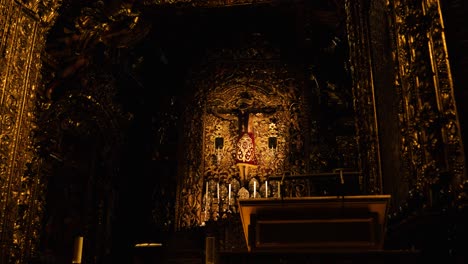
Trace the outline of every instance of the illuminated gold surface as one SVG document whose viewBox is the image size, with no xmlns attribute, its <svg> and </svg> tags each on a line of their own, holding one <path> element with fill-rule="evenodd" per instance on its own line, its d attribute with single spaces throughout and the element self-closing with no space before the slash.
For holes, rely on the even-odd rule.
<svg viewBox="0 0 468 264">
<path fill-rule="evenodd" d="M 224 203 L 208 203 L 213 207 L 205 216 L 203 197 L 205 181 L 221 182 L 221 186 L 225 186 L 234 179 L 242 185 L 249 182 L 254 176 L 263 181 L 272 175 L 281 175 L 286 171 L 290 171 L 293 166 L 286 158 L 286 154 L 292 155 L 295 150 L 290 149 L 290 143 L 293 138 L 304 141 L 308 130 L 307 123 L 299 120 L 307 120 L 304 99 L 300 91 L 303 84 L 293 78 L 287 67 L 280 64 L 278 51 L 260 46 L 242 50 L 231 50 L 213 51 L 211 64 L 206 65 L 199 74 L 194 74 L 193 85 L 198 92 L 193 103 L 187 111 L 187 121 L 185 133 L 187 152 L 184 160 L 191 162 L 186 164 L 181 181 L 178 187 L 181 193 L 178 197 L 176 222 L 178 227 L 184 228 L 202 224 L 206 220 L 223 218 L 223 208 L 217 208 Z M 273 115 L 268 117 L 258 114 L 253 125 L 255 133 L 255 142 L 258 159 L 258 166 L 250 169 L 250 173 L 243 180 L 240 176 L 233 157 L 238 136 L 238 129 L 236 122 L 219 118 L 210 111 L 215 107 L 230 109 L 234 108 L 240 93 L 245 91 L 250 92 L 257 107 L 273 107 L 278 109 Z M 277 148 L 271 150 L 268 146 L 268 136 L 271 132 L 270 125 L 272 119 L 276 120 Z M 215 149 L 214 138 L 221 135 L 224 139 L 224 145 L 222 149 Z M 210 198 L 216 196 L 216 190 L 210 188 Z M 232 205 L 236 204 L 234 198 L 237 193 L 233 195 Z M 222 59 L 231 61 L 225 64 Z M 290 111 L 295 107 L 297 111 Z"/>
<path fill-rule="evenodd" d="M 390 7 L 393 12 L 393 23 L 392 27 L 395 33 L 395 44 L 397 48 L 394 55 L 397 66 L 395 80 L 395 85 L 401 100 L 399 116 L 402 137 L 401 142 L 401 155 L 404 159 L 405 167 L 402 172 L 412 185 L 430 197 L 430 186 L 438 183 L 441 179 L 441 173 L 450 173 L 452 186 L 455 187 L 465 178 L 464 153 L 454 95 L 452 77 L 450 70 L 441 10 L 439 1 L 434 1 L 417 1 L 409 4 L 405 1 L 393 1 Z M 421 23 L 427 20 L 431 23 Z"/>
<path fill-rule="evenodd" d="M 41 162 L 35 156 L 36 151 L 33 142 L 33 132 L 36 127 L 36 93 L 40 86 L 41 53 L 45 44 L 44 35 L 57 15 L 55 11 L 59 1 L 27 1 L 23 2 L 15 1 L 2 1 L 0 7 L 0 25 L 2 29 L 0 43 L 0 93 L 0 219 L 0 263 L 22 263 L 26 261 L 26 257 L 36 250 L 41 228 L 41 220 L 44 203 L 43 198 L 44 186 L 41 179 L 34 173 Z"/>
<path fill-rule="evenodd" d="M 37 91 L 42 88 L 40 72 L 42 66 L 40 55 L 44 51 L 45 34 L 55 21 L 60 1 L 22 1 L 2 0 L 0 4 L 0 245 L 0 263 L 24 263 L 37 250 L 44 200 L 45 187 L 43 180 L 36 173 L 41 164 L 33 144 L 33 132 L 36 127 L 36 115 Z M 428 0 L 409 6 L 402 0 L 389 1 L 396 50 L 393 55 L 396 63 L 394 86 L 400 97 L 399 123 L 401 130 L 401 152 L 405 165 L 402 172 L 410 183 L 422 189 L 427 189 L 439 180 L 439 171 L 446 171 L 454 174 L 454 184 L 461 182 L 465 176 L 464 157 L 452 80 L 439 1 Z M 382 178 L 381 180 L 378 134 L 369 48 L 363 11 L 359 1 L 347 0 L 346 5 L 351 62 L 353 70 L 355 108 L 358 114 L 356 122 L 361 163 L 359 169 L 366 175 L 362 179 L 369 193 L 382 193 Z M 216 124 L 221 124 L 221 133 L 229 144 L 233 139 L 233 134 L 227 123 L 207 114 L 205 105 L 196 105 L 190 109 L 193 118 L 186 124 L 187 142 L 186 165 L 179 183 L 177 210 L 178 214 L 177 225 L 181 227 L 189 227 L 201 224 L 203 181 L 216 173 L 232 175 L 233 170 L 225 159 L 221 160 L 221 170 L 207 163 L 214 150 L 212 142 Z M 233 99 L 237 90 L 248 88 L 252 83 L 261 90 L 257 95 L 264 103 L 287 106 L 291 101 L 284 80 L 289 78 L 285 69 L 272 65 L 253 65 L 247 69 L 231 68 L 220 76 L 219 82 L 199 80 L 195 87 L 215 87 L 215 93 L 198 95 L 202 102 L 214 102 L 220 98 L 227 102 Z M 220 6 L 259 3 L 264 1 L 241 0 L 237 1 L 157 0 L 144 2 L 147 6 L 156 5 Z M 279 147 L 280 156 L 265 161 L 274 172 L 280 173 L 285 160 L 286 151 L 284 143 L 292 137 L 280 126 Z M 99 36 L 104 43 L 112 44 L 112 36 L 119 28 L 111 29 L 108 23 L 98 23 L 86 33 Z M 115 18 L 125 13 L 123 32 L 138 26 L 139 19 L 129 9 L 121 8 L 109 18 Z M 284 111 L 279 113 L 280 125 L 290 125 L 300 118 Z M 77 97 L 90 101 L 99 107 L 100 101 L 85 91 Z M 411 22 L 421 17 L 432 23 L 426 28 Z M 130 39 L 124 39 L 117 45 L 126 47 L 134 42 Z M 281 99 L 270 100 L 267 95 L 271 92 L 279 94 Z M 259 168 L 261 175 L 266 175 L 266 165 Z M 259 147 L 265 150 L 266 142 L 260 140 Z M 265 80 L 267 84 L 258 84 L 259 80 Z"/>
</svg>

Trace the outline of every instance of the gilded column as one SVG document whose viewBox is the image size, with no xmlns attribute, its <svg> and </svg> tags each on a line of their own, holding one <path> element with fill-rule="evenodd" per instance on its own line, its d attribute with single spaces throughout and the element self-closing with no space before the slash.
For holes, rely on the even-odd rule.
<svg viewBox="0 0 468 264">
<path fill-rule="evenodd" d="M 464 151 L 457 111 L 454 93 L 454 88 L 446 43 L 444 24 L 442 16 L 441 6 L 439 0 L 425 0 L 423 3 L 423 12 L 432 22 L 428 36 L 428 42 L 431 68 L 433 73 L 431 80 L 434 86 L 437 111 L 442 119 L 441 126 L 441 139 L 445 146 L 444 151 L 445 156 L 443 162 L 445 166 L 453 175 L 452 184 L 457 185 L 466 180 L 464 160 Z"/>
<path fill-rule="evenodd" d="M 359 148 L 359 166 L 364 176 L 361 180 L 362 185 L 365 192 L 371 194 L 378 194 L 382 192 L 382 188 L 380 151 L 378 135 L 378 126 L 375 106 L 374 83 L 372 72 L 372 63 L 370 53 L 370 39 L 368 31 L 368 7 L 362 1 L 346 0 L 346 7 L 349 53 L 353 83 L 353 88 L 354 106 L 357 118 L 356 121 L 357 143 Z"/>
<path fill-rule="evenodd" d="M 35 149 L 33 141 L 33 132 L 35 128 L 36 92 L 40 83 L 41 53 L 44 48 L 45 38 L 45 33 L 55 16 L 54 10 L 58 7 L 58 1 L 7 1 L 0 1 L 0 113 L 0 263 L 27 263 L 33 252 L 39 237 L 43 187 L 40 180 L 34 172 L 38 162 L 35 158 Z"/>
<path fill-rule="evenodd" d="M 453 86 L 446 45 L 443 21 L 439 0 L 402 1 L 396 0 L 391 2 L 390 7 L 393 14 L 393 31 L 395 35 L 395 45 L 396 49 L 393 55 L 396 62 L 396 74 L 395 85 L 400 97 L 399 120 L 402 134 L 401 143 L 402 155 L 407 175 L 414 188 L 424 195 L 427 202 L 431 203 L 433 187 L 437 185 L 443 189 L 445 185 L 456 186 L 465 178 L 464 153 L 454 95 Z"/>
</svg>

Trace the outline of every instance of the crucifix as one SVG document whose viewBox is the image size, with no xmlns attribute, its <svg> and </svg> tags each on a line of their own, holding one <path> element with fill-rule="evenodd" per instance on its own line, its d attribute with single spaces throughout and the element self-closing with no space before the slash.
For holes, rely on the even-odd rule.
<svg viewBox="0 0 468 264">
<path fill-rule="evenodd" d="M 251 93 L 246 92 L 242 92 L 239 99 L 235 103 L 236 107 L 229 109 L 213 108 L 213 114 L 225 120 L 238 121 L 238 138 L 236 143 L 235 162 L 239 169 L 239 176 L 245 183 L 245 179 L 249 172 L 249 168 L 256 168 L 258 165 L 255 149 L 255 143 L 253 122 L 255 116 L 260 115 L 264 116 L 272 114 L 276 112 L 277 108 L 269 106 L 263 107 L 255 107 Z"/>
</svg>

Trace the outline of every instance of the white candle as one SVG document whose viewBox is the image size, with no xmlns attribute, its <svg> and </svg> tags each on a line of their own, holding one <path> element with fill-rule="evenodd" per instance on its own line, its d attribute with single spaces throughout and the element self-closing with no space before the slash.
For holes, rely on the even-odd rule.
<svg viewBox="0 0 468 264">
<path fill-rule="evenodd" d="M 219 204 L 220 195 L 219 188 L 219 181 L 217 184 L 217 198 Z"/>
<path fill-rule="evenodd" d="M 76 237 L 74 245 L 74 250 L 73 259 L 72 263 L 81 263 L 82 256 L 83 242 L 83 237 L 81 236 L 77 236 L 79 237 Z"/>
<path fill-rule="evenodd" d="M 253 195 L 255 199 L 256 197 L 256 181 L 254 181 L 254 195 Z"/>
<path fill-rule="evenodd" d="M 268 197 L 268 181 L 265 181 L 265 197 Z"/>
<path fill-rule="evenodd" d="M 279 188 L 281 188 L 279 180 L 277 183 L 278 187 L 278 198 L 281 198 L 281 189 Z"/>
<path fill-rule="evenodd" d="M 231 195 L 231 184 L 229 184 L 228 189 L 228 205 L 230 205 Z"/>
<path fill-rule="evenodd" d="M 207 220 L 207 216 L 208 202 L 208 181 L 206 184 L 205 200 L 205 221 Z"/>
</svg>

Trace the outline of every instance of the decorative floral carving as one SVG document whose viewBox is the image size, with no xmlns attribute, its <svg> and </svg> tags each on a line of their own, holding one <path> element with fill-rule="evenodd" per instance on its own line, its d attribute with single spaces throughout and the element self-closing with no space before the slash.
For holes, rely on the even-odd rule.
<svg viewBox="0 0 468 264">
<path fill-rule="evenodd" d="M 44 37 L 46 29 L 38 18 L 39 1 L 18 2 L 8 1 L 9 4 L 0 5 L 0 12 L 6 16 L 1 15 L 0 24 L 5 31 L 0 42 L 0 99 L 0 200 L 0 245 L 0 262 L 21 263 L 29 256 L 36 251 L 39 240 L 42 213 L 44 204 L 42 195 L 44 190 L 43 180 L 37 173 L 37 169 L 41 162 L 37 157 L 37 150 L 33 140 L 36 127 L 36 94 L 39 86 L 41 65 L 40 54 L 43 50 L 45 41 Z M 50 1 L 50 12 L 54 12 L 58 5 L 58 1 Z"/>
<path fill-rule="evenodd" d="M 455 185 L 463 179 L 464 168 L 463 161 L 464 157 L 454 99 L 453 86 L 445 43 L 445 39 L 440 10 L 439 1 L 394 1 L 392 8 L 394 16 L 393 29 L 396 33 L 395 44 L 397 48 L 395 56 L 397 66 L 395 83 L 401 100 L 400 108 L 401 146 L 407 178 L 427 199 L 432 186 L 442 184 L 441 174 L 451 173 L 450 185 Z M 430 202 L 430 198 L 425 201 Z"/>
</svg>

